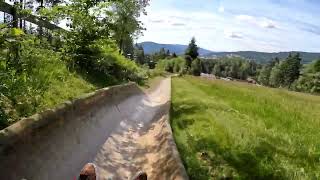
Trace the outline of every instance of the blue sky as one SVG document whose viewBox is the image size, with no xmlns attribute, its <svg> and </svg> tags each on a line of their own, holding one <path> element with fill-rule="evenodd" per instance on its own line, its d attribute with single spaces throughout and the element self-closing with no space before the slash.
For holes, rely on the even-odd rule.
<svg viewBox="0 0 320 180">
<path fill-rule="evenodd" d="M 249 50 L 269 52 L 288 51 L 297 51 L 320 52 L 320 0 L 151 0 L 150 5 L 147 9 L 148 15 L 140 18 L 147 30 L 144 32 L 144 36 L 139 37 L 138 42 L 147 41 L 152 41 L 160 43 L 177 44 L 187 44 L 190 40 L 192 36 L 196 37 L 198 45 L 204 48 L 216 51 L 232 51 Z"/>
</svg>

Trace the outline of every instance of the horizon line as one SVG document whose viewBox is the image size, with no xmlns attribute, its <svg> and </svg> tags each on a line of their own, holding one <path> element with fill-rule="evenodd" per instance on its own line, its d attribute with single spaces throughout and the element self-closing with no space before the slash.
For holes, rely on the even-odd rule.
<svg viewBox="0 0 320 180">
<path fill-rule="evenodd" d="M 214 53 L 227 52 L 225 53 L 240 52 L 251 52 L 268 53 L 287 53 L 294 52 L 311 53 L 320 53 L 320 51 L 307 51 L 295 50 L 279 51 L 262 51 L 246 50 L 236 50 L 232 51 L 226 50 L 219 51 L 213 50 L 206 48 L 204 48 L 200 46 L 197 46 L 200 48 L 205 50 L 210 51 Z M 189 46 L 186 44 L 177 44 L 163 43 L 159 43 L 152 41 L 143 41 L 141 42 L 136 42 L 137 44 L 146 43 L 153 43 L 163 45 L 176 45 Z"/>
</svg>

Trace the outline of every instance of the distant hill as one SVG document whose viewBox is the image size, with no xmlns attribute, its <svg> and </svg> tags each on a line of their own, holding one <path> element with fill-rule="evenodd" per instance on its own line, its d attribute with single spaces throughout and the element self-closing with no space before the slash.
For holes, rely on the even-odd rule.
<svg viewBox="0 0 320 180">
<path fill-rule="evenodd" d="M 277 57 L 281 59 L 287 58 L 290 52 L 286 52 L 270 53 L 263 52 L 249 51 L 240 51 L 238 52 L 212 52 L 205 55 L 205 57 L 216 57 L 235 56 L 239 56 L 247 59 L 256 61 L 260 63 L 266 63 L 272 59 L 273 58 Z M 316 59 L 320 58 L 320 53 L 300 52 L 299 52 L 302 58 L 302 63 L 306 64 L 311 62 Z M 291 51 L 294 53 L 296 53 L 296 51 Z"/>
<path fill-rule="evenodd" d="M 289 54 L 291 52 L 285 52 L 269 53 L 263 52 L 249 51 L 227 52 L 215 52 L 201 48 L 200 47 L 199 52 L 200 56 L 210 58 L 212 58 L 230 56 L 238 56 L 251 60 L 253 60 L 259 63 L 266 63 L 272 59 L 273 58 L 277 57 L 281 59 L 286 58 Z M 187 45 L 174 44 L 160 44 L 153 42 L 143 42 L 138 44 L 142 45 L 146 54 L 151 54 L 157 52 L 162 48 L 165 48 L 166 50 L 170 50 L 170 52 L 174 52 L 179 55 L 185 54 L 184 53 L 187 47 Z M 300 52 L 299 52 L 302 58 L 302 63 L 306 64 L 311 62 L 316 59 L 320 58 L 320 53 Z"/>
<path fill-rule="evenodd" d="M 177 55 L 181 55 L 184 54 L 186 49 L 187 49 L 187 45 L 171 44 L 160 44 L 153 42 L 141 42 L 143 43 L 138 43 L 143 47 L 146 54 L 151 54 L 157 52 L 159 52 L 160 49 L 163 48 L 166 50 L 169 50 L 172 54 L 174 51 Z M 202 56 L 206 54 L 208 54 L 212 52 L 212 51 L 201 48 L 199 50 L 199 54 Z"/>
</svg>

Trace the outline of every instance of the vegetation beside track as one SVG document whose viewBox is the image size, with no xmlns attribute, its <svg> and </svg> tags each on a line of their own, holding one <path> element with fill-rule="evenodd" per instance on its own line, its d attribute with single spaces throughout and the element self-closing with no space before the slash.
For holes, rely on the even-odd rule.
<svg viewBox="0 0 320 180">
<path fill-rule="evenodd" d="M 248 179 L 320 179 L 320 173 L 320 130 L 320 97 L 307 94 L 292 92 L 286 90 L 261 87 L 252 84 L 205 79 L 187 76 L 187 77 L 172 79 L 172 99 L 171 122 L 176 142 L 187 171 L 191 179 L 216 179 L 225 178 Z"/>
</svg>

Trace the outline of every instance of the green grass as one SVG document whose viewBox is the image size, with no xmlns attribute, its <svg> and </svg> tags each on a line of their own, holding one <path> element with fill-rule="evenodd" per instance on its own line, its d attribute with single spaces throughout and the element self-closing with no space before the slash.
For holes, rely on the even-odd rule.
<svg viewBox="0 0 320 180">
<path fill-rule="evenodd" d="M 192 77 L 172 78 L 172 99 L 171 122 L 176 142 L 187 171 L 191 179 L 222 179 L 226 178 L 239 179 L 320 179 L 320 97 L 306 94 L 291 92 L 285 90 L 260 87 L 244 83 L 222 81 L 218 80 L 208 80 Z"/>
<path fill-rule="evenodd" d="M 65 62 L 61 61 L 59 53 L 54 52 L 50 50 L 38 48 L 38 50 L 32 47 L 23 51 L 22 59 L 26 68 L 25 73 L 18 73 L 14 70 L 6 68 L 4 55 L 0 56 L 0 74 L 4 76 L 0 77 L 1 82 L 0 95 L 0 129 L 4 128 L 24 117 L 27 117 L 40 112 L 46 109 L 55 107 L 59 104 L 77 97 L 83 94 L 99 88 L 92 83 L 82 78 L 79 74 L 69 71 Z"/>
<path fill-rule="evenodd" d="M 118 53 L 118 49 L 108 41 L 95 42 L 95 46 L 91 49 L 100 49 L 89 59 L 78 59 L 73 57 L 74 53 L 68 54 L 62 53 L 59 51 L 54 51 L 50 45 L 44 41 L 39 41 L 35 36 L 25 36 L 19 42 L 19 50 L 14 51 L 9 48 L 15 44 L 7 44 L 0 49 L 0 130 L 9 126 L 24 117 L 27 117 L 49 108 L 53 108 L 59 104 L 77 97 L 81 95 L 100 88 L 113 85 L 125 83 L 129 81 L 133 81 L 139 84 L 144 84 L 148 77 L 148 70 L 127 59 Z"/>
<path fill-rule="evenodd" d="M 48 89 L 44 94 L 40 101 L 40 105 L 37 109 L 37 112 L 50 108 L 52 108 L 59 104 L 64 102 L 68 100 L 71 100 L 82 95 L 86 93 L 88 93 L 97 89 L 97 87 L 81 78 L 79 75 L 75 74 L 69 73 L 66 80 L 62 82 L 63 81 L 52 81 L 49 88 Z"/>
</svg>

